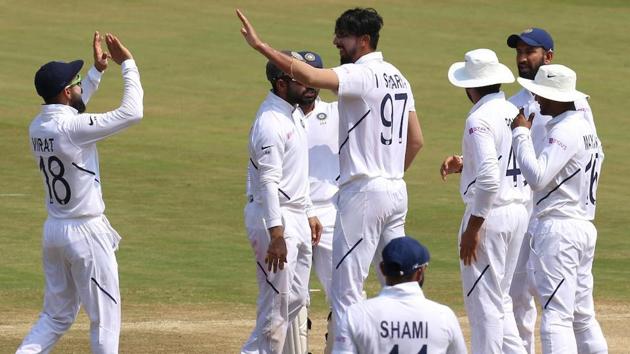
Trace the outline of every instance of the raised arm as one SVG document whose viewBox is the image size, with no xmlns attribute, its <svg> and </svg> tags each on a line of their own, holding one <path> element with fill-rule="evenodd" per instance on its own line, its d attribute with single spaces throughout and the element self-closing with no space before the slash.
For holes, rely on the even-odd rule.
<svg viewBox="0 0 630 354">
<path fill-rule="evenodd" d="M 121 105 L 115 110 L 105 113 L 98 114 L 90 113 L 81 114 L 71 121 L 67 122 L 65 126 L 69 137 L 76 144 L 80 145 L 92 143 L 101 140 L 118 132 L 139 121 L 143 115 L 143 90 L 140 81 L 138 69 L 134 60 L 130 52 L 123 45 L 116 36 L 107 33 L 106 42 L 112 59 L 121 66 L 124 84 L 124 90 Z"/>
<path fill-rule="evenodd" d="M 237 8 L 236 13 L 242 23 L 241 33 L 249 45 L 264 56 L 271 61 L 280 69 L 301 83 L 309 87 L 329 89 L 337 92 L 339 85 L 339 81 L 335 72 L 330 69 L 323 69 L 315 68 L 306 63 L 289 56 L 284 55 L 283 53 L 273 48 L 268 44 L 263 42 L 258 36 L 254 28 L 242 12 Z"/>
<path fill-rule="evenodd" d="M 82 99 L 85 104 L 87 104 L 93 94 L 98 88 L 102 74 L 108 68 L 108 61 L 109 55 L 101 49 L 101 38 L 100 34 L 97 30 L 94 34 L 92 46 L 93 50 L 94 64 L 92 68 L 90 68 L 85 78 L 82 82 Z"/>
</svg>

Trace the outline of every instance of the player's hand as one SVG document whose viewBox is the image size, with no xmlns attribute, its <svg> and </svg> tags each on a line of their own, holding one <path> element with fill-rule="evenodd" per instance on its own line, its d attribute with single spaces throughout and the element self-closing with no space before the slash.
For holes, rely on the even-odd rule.
<svg viewBox="0 0 630 354">
<path fill-rule="evenodd" d="M 315 246 L 319 243 L 323 229 L 322 225 L 317 217 L 309 217 L 308 220 L 311 231 L 311 233 L 312 245 Z"/>
<path fill-rule="evenodd" d="M 283 270 L 284 266 L 284 263 L 287 263 L 287 250 L 282 226 L 277 226 L 269 229 L 270 239 L 270 243 L 268 247 L 267 254 L 265 261 L 268 267 L 268 271 L 272 271 L 276 273 L 278 269 Z"/>
<path fill-rule="evenodd" d="M 257 50 L 264 45 L 262 41 L 259 38 L 255 30 L 251 24 L 242 12 L 238 9 L 236 9 L 236 13 L 241 21 L 243 26 L 241 29 L 241 33 L 249 45 L 253 48 Z"/>
<path fill-rule="evenodd" d="M 446 175 L 454 173 L 461 173 L 463 166 L 463 158 L 457 155 L 453 155 L 447 157 L 442 164 L 440 170 L 440 174 L 443 181 L 446 181 Z"/>
<path fill-rule="evenodd" d="M 461 237 L 460 248 L 460 258 L 464 263 L 465 266 L 471 265 L 472 263 L 477 261 L 477 247 L 479 243 L 479 231 L 471 231 L 468 229 L 465 230 Z"/>
<path fill-rule="evenodd" d="M 101 37 L 99 32 L 95 31 L 93 39 L 93 49 L 94 65 L 96 69 L 100 72 L 102 72 L 107 69 L 108 65 L 108 58 L 110 57 L 108 53 L 103 52 L 101 45 Z"/>
<path fill-rule="evenodd" d="M 519 111 L 519 113 L 514 119 L 511 124 L 511 128 L 512 130 L 518 127 L 525 127 L 529 129 L 531 129 L 532 123 L 534 119 L 535 113 L 532 112 L 529 116 L 529 119 L 526 119 L 524 113 L 524 109 L 522 106 Z"/>
<path fill-rule="evenodd" d="M 108 33 L 106 35 L 106 43 L 111 57 L 117 64 L 121 65 L 124 61 L 129 59 L 133 59 L 133 58 L 130 52 L 120 41 L 115 35 Z"/>
</svg>

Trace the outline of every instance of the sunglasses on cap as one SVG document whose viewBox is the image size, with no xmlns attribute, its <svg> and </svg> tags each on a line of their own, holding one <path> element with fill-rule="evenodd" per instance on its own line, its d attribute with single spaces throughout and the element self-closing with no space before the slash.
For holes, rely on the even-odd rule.
<svg viewBox="0 0 630 354">
<path fill-rule="evenodd" d="M 64 88 L 66 89 L 71 88 L 74 86 L 81 86 L 81 84 L 82 78 L 80 74 L 76 74 L 78 75 Z"/>
</svg>

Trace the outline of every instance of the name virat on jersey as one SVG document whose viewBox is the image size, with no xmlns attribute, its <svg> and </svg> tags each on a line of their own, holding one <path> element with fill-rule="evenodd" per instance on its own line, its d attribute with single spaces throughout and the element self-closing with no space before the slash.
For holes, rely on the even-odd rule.
<svg viewBox="0 0 630 354">
<path fill-rule="evenodd" d="M 380 331 L 379 333 L 382 338 L 403 339 L 420 339 L 428 337 L 428 322 L 420 321 L 403 322 L 397 321 L 380 321 Z"/>
<path fill-rule="evenodd" d="M 33 137 L 32 139 L 31 137 L 34 152 L 54 152 L 54 138 L 45 138 Z"/>
</svg>

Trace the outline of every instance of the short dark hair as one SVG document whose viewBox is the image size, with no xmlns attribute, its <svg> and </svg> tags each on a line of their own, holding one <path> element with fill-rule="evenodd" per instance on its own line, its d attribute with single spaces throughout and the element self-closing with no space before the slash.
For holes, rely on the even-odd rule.
<svg viewBox="0 0 630 354">
<path fill-rule="evenodd" d="M 355 8 L 347 10 L 336 20 L 335 29 L 335 34 L 342 36 L 349 35 L 357 36 L 368 35 L 370 36 L 370 45 L 374 51 L 377 47 L 379 38 L 379 32 L 383 25 L 383 19 L 374 8 Z"/>
<path fill-rule="evenodd" d="M 481 97 L 485 96 L 486 95 L 494 93 L 498 93 L 500 90 L 501 84 L 496 84 L 492 85 L 480 87 L 475 88 Z"/>
</svg>

